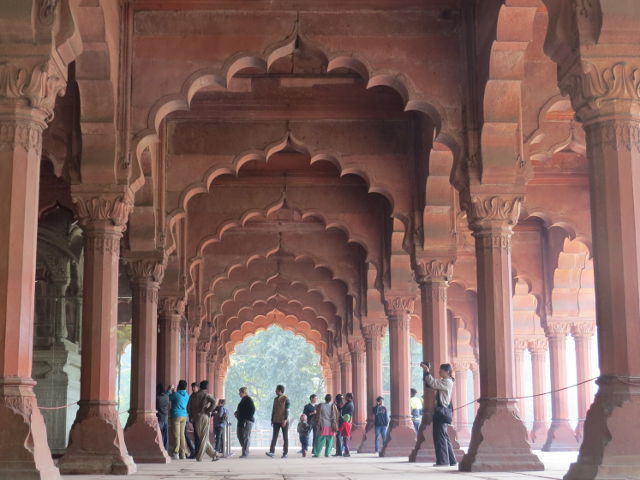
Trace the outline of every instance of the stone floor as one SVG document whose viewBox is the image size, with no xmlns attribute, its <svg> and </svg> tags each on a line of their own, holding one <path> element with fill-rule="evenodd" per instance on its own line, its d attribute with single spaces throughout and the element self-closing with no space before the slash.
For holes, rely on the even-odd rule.
<svg viewBox="0 0 640 480">
<path fill-rule="evenodd" d="M 566 472 L 571 462 L 575 460 L 578 452 L 562 453 L 548 453 L 536 452 L 548 468 L 543 472 L 503 473 L 460 473 L 454 468 L 435 468 L 426 464 L 413 464 L 399 458 L 378 458 L 371 455 L 355 455 L 350 458 L 301 458 L 293 453 L 287 460 L 266 458 L 264 450 L 255 452 L 249 459 L 241 459 L 236 456 L 213 463 L 209 461 L 199 463 L 192 460 L 175 461 L 168 465 L 139 465 L 137 474 L 130 476 L 64 476 L 64 480 L 179 480 L 346 480 L 391 480 L 395 479 L 410 480 L 438 480 L 442 479 L 455 480 L 469 479 L 496 480 L 516 479 L 520 480 L 561 479 Z"/>
</svg>

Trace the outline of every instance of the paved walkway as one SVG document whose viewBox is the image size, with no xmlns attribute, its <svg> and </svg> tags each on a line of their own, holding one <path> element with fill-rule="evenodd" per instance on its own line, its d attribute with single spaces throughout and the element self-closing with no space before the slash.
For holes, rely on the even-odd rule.
<svg viewBox="0 0 640 480">
<path fill-rule="evenodd" d="M 521 480 L 560 479 L 566 472 L 570 463 L 575 460 L 577 453 L 538 453 L 548 470 L 541 472 L 507 473 L 460 473 L 454 468 L 435 468 L 427 464 L 413 464 L 399 458 L 378 458 L 371 455 L 355 455 L 350 458 L 302 458 L 294 454 L 287 459 L 268 459 L 263 451 L 256 451 L 247 459 L 241 459 L 236 456 L 213 463 L 209 461 L 198 462 L 191 460 L 175 461 L 167 465 L 139 465 L 137 474 L 129 476 L 64 476 L 64 480 L 251 480 L 418 480 L 461 480 L 465 479 L 500 480 L 514 479 Z"/>
</svg>

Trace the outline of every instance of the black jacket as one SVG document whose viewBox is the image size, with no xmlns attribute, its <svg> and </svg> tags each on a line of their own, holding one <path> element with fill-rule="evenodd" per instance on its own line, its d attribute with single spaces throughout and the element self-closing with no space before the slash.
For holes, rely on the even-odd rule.
<svg viewBox="0 0 640 480">
<path fill-rule="evenodd" d="M 237 417 L 238 421 L 248 421 L 255 422 L 254 414 L 256 409 L 253 401 L 250 396 L 246 395 L 241 400 L 238 405 L 237 410 Z"/>
<path fill-rule="evenodd" d="M 169 413 L 170 405 L 170 401 L 169 397 L 166 393 L 156 394 L 156 401 L 157 417 L 161 420 L 167 421 Z"/>
</svg>

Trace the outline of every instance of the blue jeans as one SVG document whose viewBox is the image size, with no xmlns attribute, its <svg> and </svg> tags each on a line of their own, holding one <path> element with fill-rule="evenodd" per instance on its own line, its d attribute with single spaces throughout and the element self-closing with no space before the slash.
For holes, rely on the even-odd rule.
<svg viewBox="0 0 640 480">
<path fill-rule="evenodd" d="M 377 453 L 381 451 L 379 440 L 380 436 L 382 439 L 382 445 L 383 447 L 386 440 L 387 426 L 375 426 L 375 452 Z"/>
</svg>

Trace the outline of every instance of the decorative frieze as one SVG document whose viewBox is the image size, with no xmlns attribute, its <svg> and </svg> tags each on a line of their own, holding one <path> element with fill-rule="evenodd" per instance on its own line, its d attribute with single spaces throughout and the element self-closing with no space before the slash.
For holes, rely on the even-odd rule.
<svg viewBox="0 0 640 480">
<path fill-rule="evenodd" d="M 640 153 L 640 115 L 637 121 L 621 120 L 608 120 L 591 124 L 585 127 L 590 133 L 587 137 L 587 141 L 590 150 L 597 148 L 607 149 L 616 151 L 624 149 L 628 152 L 633 152 Z"/>
<path fill-rule="evenodd" d="M 9 120 L 5 121 L 0 121 L 0 151 L 11 151 L 19 148 L 28 153 L 33 152 L 39 157 L 41 154 L 43 126 L 35 122 L 30 121 Z"/>
</svg>

